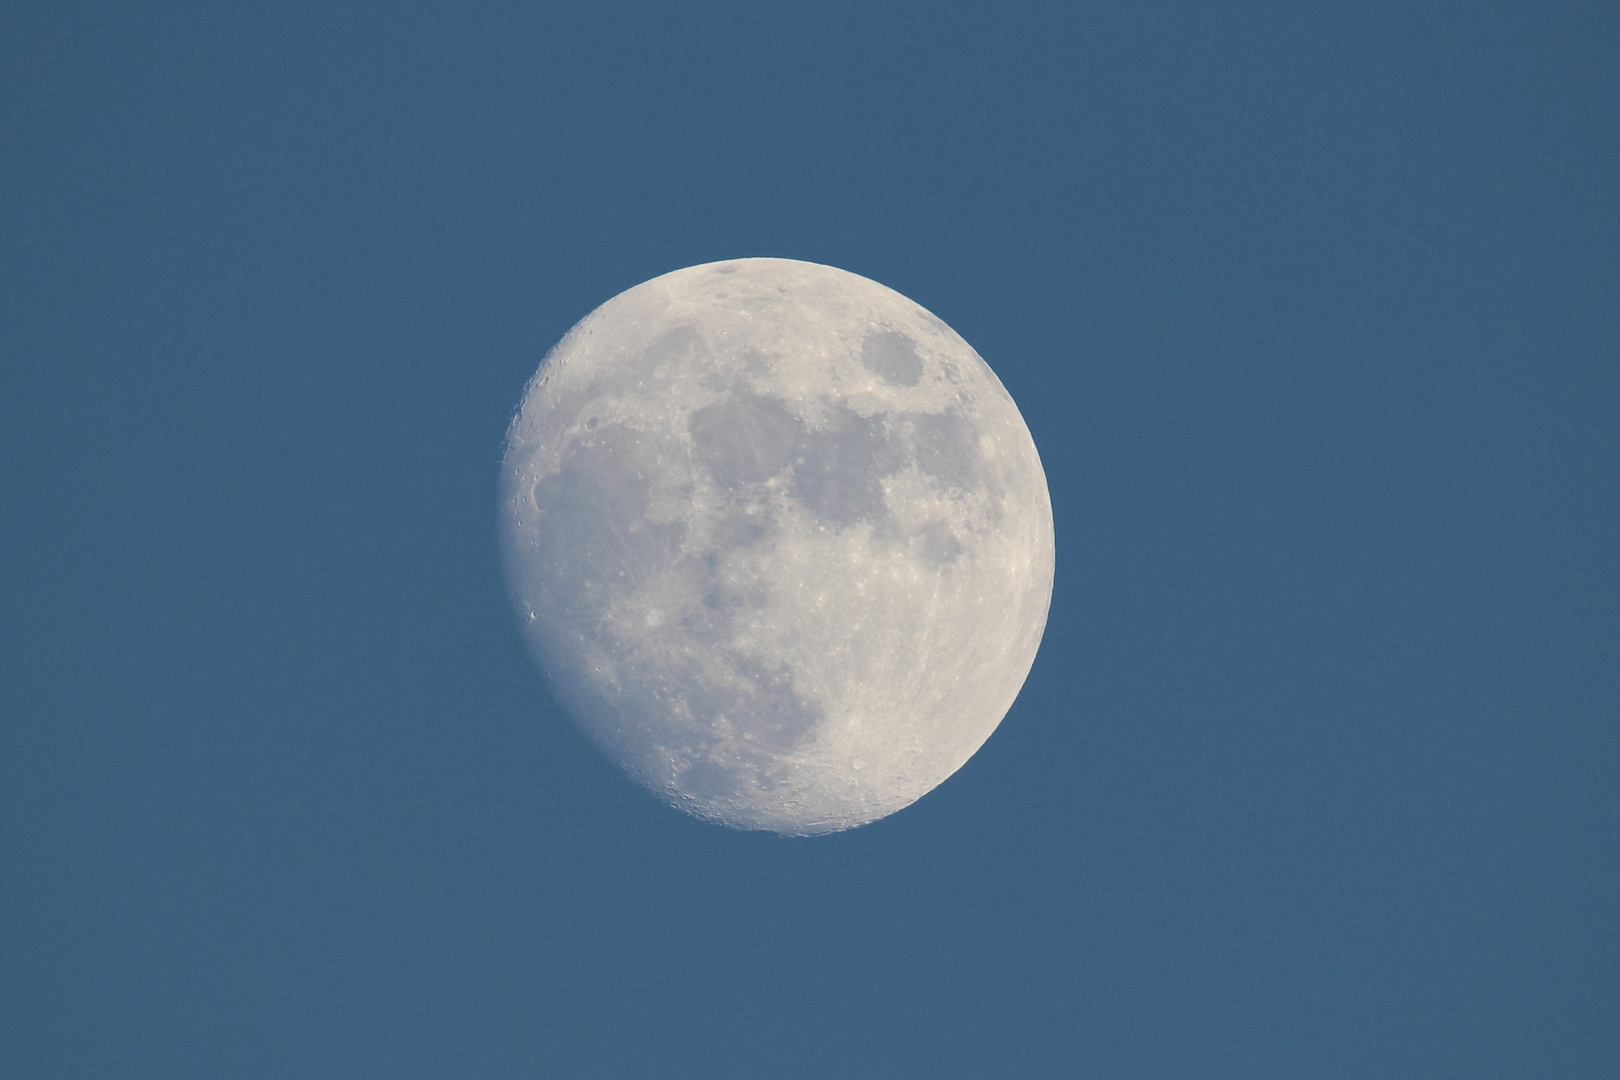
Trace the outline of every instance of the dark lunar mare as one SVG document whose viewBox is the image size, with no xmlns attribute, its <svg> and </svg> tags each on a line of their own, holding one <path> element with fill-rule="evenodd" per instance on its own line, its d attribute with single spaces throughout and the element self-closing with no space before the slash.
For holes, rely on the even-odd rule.
<svg viewBox="0 0 1620 1080">
<path fill-rule="evenodd" d="M 801 744 L 824 718 L 823 710 L 796 694 L 786 664 L 767 665 L 729 646 L 739 618 L 768 604 L 765 586 L 741 587 L 720 573 L 724 555 L 770 545 L 780 531 L 765 490 L 775 480 L 827 527 L 842 530 L 866 523 L 877 541 L 906 543 L 929 564 L 945 566 L 959 558 L 964 546 L 944 521 L 932 522 L 909 537 L 900 537 L 885 499 L 883 482 L 913 462 L 946 495 L 985 488 L 987 478 L 974 424 L 956 412 L 860 415 L 843 404 L 827 404 L 816 427 L 800 421 L 783 401 L 736 386 L 726 397 L 689 415 L 690 453 L 674 438 L 591 417 L 577 432 L 557 471 L 534 484 L 540 552 L 536 615 L 555 658 L 548 673 L 572 707 L 597 718 L 593 734 L 650 781 L 698 801 L 722 799 L 745 781 L 767 791 L 776 785 L 779 755 Z M 683 552 L 688 524 L 651 521 L 652 478 L 687 474 L 706 469 L 721 499 L 706 551 Z M 684 601 L 669 625 L 622 631 L 607 617 L 651 584 Z M 870 334 L 863 360 L 894 377 L 906 376 L 909 338 Z M 702 349 L 688 334 L 670 334 L 655 345 L 660 357 Z M 728 668 L 719 679 L 686 654 L 696 641 Z M 746 741 L 726 736 L 733 724 L 746 729 Z M 641 718 L 633 728 L 620 722 L 627 714 Z M 678 775 L 670 775 L 670 761 L 686 765 Z M 652 371 L 644 356 L 633 367 Z"/>
<path fill-rule="evenodd" d="M 841 529 L 863 522 L 871 524 L 876 532 L 887 532 L 891 521 L 881 481 L 902 469 L 906 456 L 898 440 L 891 437 L 883 416 L 863 417 L 843 405 L 830 409 L 826 426 L 808 436 L 794 460 L 793 492 L 824 523 Z"/>
</svg>

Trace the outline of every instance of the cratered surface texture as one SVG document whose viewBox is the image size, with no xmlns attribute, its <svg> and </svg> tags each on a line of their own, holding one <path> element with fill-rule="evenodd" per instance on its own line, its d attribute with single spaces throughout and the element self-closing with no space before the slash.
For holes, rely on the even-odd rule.
<svg viewBox="0 0 1620 1080">
<path fill-rule="evenodd" d="M 574 327 L 541 364 L 508 431 L 502 489 L 504 552 L 513 598 L 533 649 L 556 694 L 592 739 L 639 782 L 690 813 L 738 828 L 807 835 L 857 827 L 910 804 L 960 768 L 1004 718 L 1031 667 L 1045 625 L 1053 577 L 1054 541 L 1049 495 L 1035 445 L 1013 400 L 979 355 L 941 320 L 895 291 L 843 270 L 800 261 L 758 258 L 702 265 L 665 274 L 614 297 Z"/>
</svg>

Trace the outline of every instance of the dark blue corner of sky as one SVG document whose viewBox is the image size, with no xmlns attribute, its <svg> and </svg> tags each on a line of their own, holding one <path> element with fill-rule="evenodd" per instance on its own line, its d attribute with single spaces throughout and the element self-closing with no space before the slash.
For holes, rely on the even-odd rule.
<svg viewBox="0 0 1620 1080">
<path fill-rule="evenodd" d="M 1611 3 L 89 3 L 15 1 L 0 9 L 0 1078 L 284 1078 L 1593 1078 L 1620 1075 L 1620 8 Z M 979 755 L 916 806 L 859 831 L 806 841 L 730 832 L 672 812 L 620 777 L 563 718 L 523 650 L 496 561 L 495 487 L 502 435 L 527 378 L 568 326 L 614 293 L 678 266 L 753 254 L 827 262 L 891 285 L 939 314 L 983 354 L 1021 405 L 1047 466 L 1058 531 L 1058 577 L 1046 639 L 1021 699 Z"/>
</svg>

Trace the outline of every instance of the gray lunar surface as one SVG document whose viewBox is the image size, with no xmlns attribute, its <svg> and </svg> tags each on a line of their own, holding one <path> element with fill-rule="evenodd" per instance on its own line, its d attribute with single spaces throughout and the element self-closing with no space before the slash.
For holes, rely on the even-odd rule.
<svg viewBox="0 0 1620 1080">
<path fill-rule="evenodd" d="M 597 744 L 645 786 L 690 813 L 734 827 L 811 835 L 859 826 L 909 805 L 962 766 L 1002 720 L 1027 676 L 1044 629 L 1053 579 L 1054 542 L 1048 488 L 1033 441 L 1013 400 L 979 355 L 944 323 L 899 293 L 842 269 L 784 259 L 744 259 L 676 270 L 617 295 L 580 322 L 543 361 L 508 432 L 502 486 L 504 553 L 514 601 L 534 652 L 558 697 Z"/>
</svg>

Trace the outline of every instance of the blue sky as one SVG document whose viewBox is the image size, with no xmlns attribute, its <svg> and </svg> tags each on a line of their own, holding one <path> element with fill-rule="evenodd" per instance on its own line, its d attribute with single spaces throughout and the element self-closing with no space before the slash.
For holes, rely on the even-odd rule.
<svg viewBox="0 0 1620 1080">
<path fill-rule="evenodd" d="M 1612 5 L 1500 3 L 875 4 L 11 4 L 0 17 L 0 1075 L 31 1077 L 1591 1077 L 1620 1071 L 1620 200 L 1620 21 Z M 915 807 L 850 834 L 801 841 L 729 832 L 673 812 L 625 781 L 564 719 L 523 650 L 496 559 L 495 485 L 505 424 L 543 353 L 580 317 L 616 292 L 679 266 L 756 254 L 822 261 L 880 280 L 937 312 L 980 351 L 1021 405 L 1049 473 L 1059 573 L 1047 635 L 1021 699 L 979 755 Z"/>
</svg>

